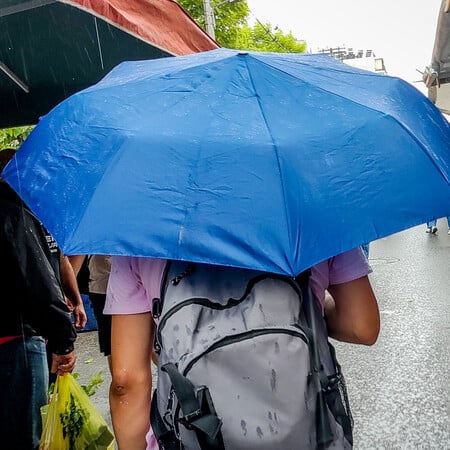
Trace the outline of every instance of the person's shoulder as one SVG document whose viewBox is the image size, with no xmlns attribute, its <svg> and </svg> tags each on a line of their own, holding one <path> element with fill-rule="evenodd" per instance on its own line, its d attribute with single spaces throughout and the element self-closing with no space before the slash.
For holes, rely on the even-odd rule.
<svg viewBox="0 0 450 450">
<path fill-rule="evenodd" d="M 360 246 L 335 256 L 331 259 L 330 270 L 330 284 L 338 284 L 356 279 L 369 274 L 372 270 Z"/>
<path fill-rule="evenodd" d="M 127 267 L 131 268 L 135 270 L 157 270 L 165 267 L 167 261 L 164 259 L 149 257 L 119 255 L 115 255 L 111 257 L 112 266 L 113 265 L 116 267 Z"/>
<path fill-rule="evenodd" d="M 26 221 L 30 221 L 35 222 L 36 226 L 41 227 L 40 223 L 37 218 L 33 215 L 13 189 L 4 182 L 0 182 L 0 211 L 3 216 L 8 216 L 11 218 L 15 217 L 19 220 Z"/>
<path fill-rule="evenodd" d="M 2 202 L 6 202 L 11 203 L 15 205 L 22 205 L 22 201 L 16 192 L 4 181 L 0 179 L 0 199 Z"/>
<path fill-rule="evenodd" d="M 155 270 L 160 269 L 164 269 L 167 263 L 166 259 L 147 257 L 136 257 L 136 263 L 137 261 L 139 265 Z"/>
<path fill-rule="evenodd" d="M 110 265 L 111 260 L 111 256 L 109 255 L 97 255 L 93 254 L 87 256 L 87 261 L 89 265 L 89 267 L 94 267 L 99 266 Z"/>
<path fill-rule="evenodd" d="M 354 261 L 359 261 L 363 262 L 367 260 L 361 247 L 357 247 L 352 249 L 345 252 L 339 254 L 330 259 L 333 261 L 343 262 Z"/>
</svg>

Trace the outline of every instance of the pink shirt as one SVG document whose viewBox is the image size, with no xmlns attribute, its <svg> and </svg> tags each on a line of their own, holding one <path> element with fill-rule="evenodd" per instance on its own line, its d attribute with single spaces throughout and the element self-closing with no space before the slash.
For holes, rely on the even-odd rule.
<svg viewBox="0 0 450 450">
<path fill-rule="evenodd" d="M 311 272 L 310 284 L 312 291 L 317 299 L 320 303 L 323 309 L 325 301 L 325 291 L 331 285 L 341 284 L 347 282 L 360 278 L 369 274 L 372 270 L 362 249 L 359 247 L 328 259 L 312 267 Z"/>
<path fill-rule="evenodd" d="M 107 295 L 104 310 L 104 314 L 129 314 L 142 313 L 151 311 L 153 298 L 160 297 L 160 289 L 161 281 L 166 261 L 161 259 L 117 256 L 113 256 L 112 259 L 111 271 L 107 291 Z"/>
<path fill-rule="evenodd" d="M 104 314 L 129 314 L 142 313 L 151 311 L 153 298 L 160 296 L 162 277 L 166 261 L 161 259 L 133 257 L 124 257 L 114 256 L 112 260 L 111 272 L 108 285 L 106 301 L 104 310 Z M 325 300 L 325 291 L 329 285 L 339 284 L 357 279 L 370 273 L 371 269 L 361 247 L 329 259 L 318 264 L 311 269 L 311 289 L 323 308 Z M 158 450 L 158 445 L 156 439 L 151 429 L 147 435 L 147 450 Z"/>
<path fill-rule="evenodd" d="M 118 256 L 114 256 L 112 260 L 111 272 L 107 292 L 107 296 L 104 310 L 104 314 L 127 314 L 142 313 L 151 311 L 153 298 L 160 297 L 161 281 L 166 261 L 161 259 Z M 325 291 L 329 285 L 340 284 L 368 275 L 371 269 L 363 252 L 360 248 L 356 248 L 340 255 L 333 257 L 314 266 L 311 271 L 311 289 L 323 308 L 325 296 Z"/>
</svg>

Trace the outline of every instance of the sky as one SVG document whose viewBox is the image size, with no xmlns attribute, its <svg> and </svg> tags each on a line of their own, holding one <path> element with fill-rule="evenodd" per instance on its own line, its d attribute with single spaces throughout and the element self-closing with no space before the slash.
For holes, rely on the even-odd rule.
<svg viewBox="0 0 450 450">
<path fill-rule="evenodd" d="M 423 83 L 413 83 L 417 80 L 421 80 L 421 75 L 416 69 L 422 71 L 430 63 L 441 0 L 379 0 L 373 1 L 349 0 L 246 0 L 251 12 L 250 23 L 256 18 L 263 23 L 270 23 L 273 27 L 277 26 L 285 33 L 291 32 L 297 39 L 307 41 L 308 51 L 313 53 L 322 48 L 344 46 L 359 49 L 372 49 L 377 57 L 382 57 L 389 75 L 400 77 L 415 84 L 421 89 Z"/>
</svg>

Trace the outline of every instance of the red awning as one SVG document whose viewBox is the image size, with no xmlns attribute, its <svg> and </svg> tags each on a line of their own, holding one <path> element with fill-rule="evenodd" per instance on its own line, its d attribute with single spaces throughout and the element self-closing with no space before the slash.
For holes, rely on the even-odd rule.
<svg viewBox="0 0 450 450">
<path fill-rule="evenodd" d="M 84 9 L 108 22 L 173 55 L 183 55 L 215 49 L 219 46 L 187 13 L 175 0 L 60 0 L 63 2 L 79 8 Z"/>
</svg>

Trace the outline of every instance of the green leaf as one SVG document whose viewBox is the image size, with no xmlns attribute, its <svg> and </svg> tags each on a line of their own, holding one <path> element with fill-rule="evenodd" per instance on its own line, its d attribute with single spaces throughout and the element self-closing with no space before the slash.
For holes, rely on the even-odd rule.
<svg viewBox="0 0 450 450">
<path fill-rule="evenodd" d="M 35 126 L 27 126 L 25 127 L 18 127 L 12 128 L 0 129 L 0 150 L 6 148 L 12 148 L 17 149 L 31 132 Z"/>
<path fill-rule="evenodd" d="M 271 52 L 302 53 L 306 52 L 306 42 L 293 36 L 291 32 L 285 33 L 276 26 L 273 28 L 270 23 L 263 24 L 256 19 L 254 26 L 250 26 L 248 22 L 250 11 L 246 1 L 243 0 L 235 3 L 225 3 L 220 0 L 209 0 L 213 9 L 215 20 L 215 40 L 223 47 L 235 49 Z M 203 0 L 179 0 L 178 2 L 202 28 L 206 29 L 205 18 L 203 6 Z"/>
</svg>

